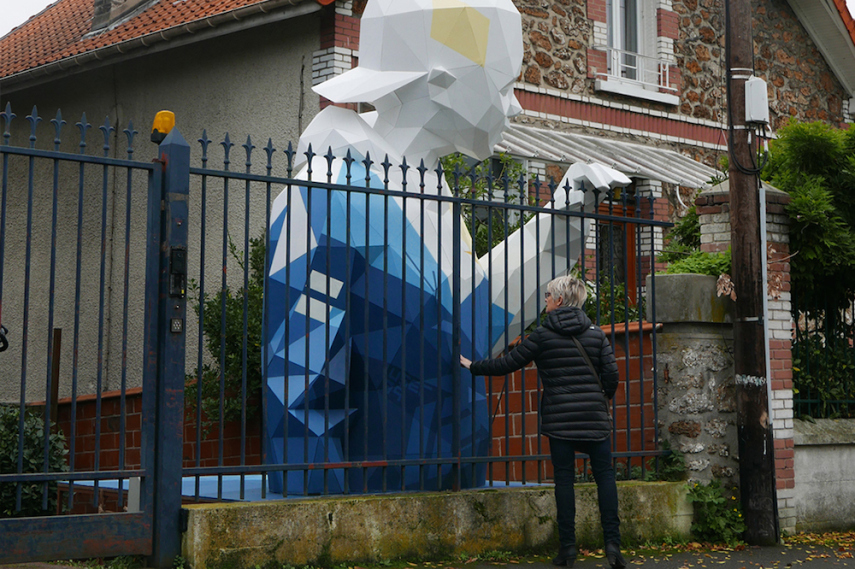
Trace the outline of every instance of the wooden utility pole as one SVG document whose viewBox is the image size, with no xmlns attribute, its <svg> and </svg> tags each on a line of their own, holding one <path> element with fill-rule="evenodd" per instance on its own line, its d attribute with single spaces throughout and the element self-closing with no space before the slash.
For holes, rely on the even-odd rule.
<svg viewBox="0 0 855 569">
<path fill-rule="evenodd" d="M 726 39 L 728 77 L 729 147 L 730 153 L 729 176 L 732 256 L 732 279 L 736 293 L 734 332 L 734 366 L 736 382 L 737 412 L 741 497 L 747 529 L 745 539 L 752 545 L 775 544 L 779 538 L 774 460 L 774 448 L 768 402 L 764 320 L 762 275 L 763 261 L 760 231 L 760 211 L 758 173 L 754 169 L 756 161 L 745 121 L 745 82 L 753 73 L 753 42 L 752 38 L 750 0 L 725 0 L 727 34 Z"/>
</svg>

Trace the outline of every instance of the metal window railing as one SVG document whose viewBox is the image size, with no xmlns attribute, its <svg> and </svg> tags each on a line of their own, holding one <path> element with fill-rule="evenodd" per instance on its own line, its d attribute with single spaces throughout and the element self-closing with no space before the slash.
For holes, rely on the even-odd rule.
<svg viewBox="0 0 855 569">
<path fill-rule="evenodd" d="M 606 46 L 594 46 L 595 50 L 607 52 L 608 70 L 597 74 L 597 79 L 608 80 L 616 80 L 635 84 L 641 87 L 670 92 L 677 92 L 677 88 L 671 86 L 670 75 L 670 67 L 674 64 L 668 60 Z"/>
</svg>

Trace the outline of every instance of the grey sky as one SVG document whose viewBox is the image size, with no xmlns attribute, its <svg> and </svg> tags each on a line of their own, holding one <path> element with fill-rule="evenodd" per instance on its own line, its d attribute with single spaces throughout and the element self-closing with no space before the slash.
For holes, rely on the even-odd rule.
<svg viewBox="0 0 855 569">
<path fill-rule="evenodd" d="M 0 0 L 0 37 L 4 36 L 13 28 L 18 26 L 25 21 L 31 16 L 36 14 L 56 0 Z"/>
</svg>

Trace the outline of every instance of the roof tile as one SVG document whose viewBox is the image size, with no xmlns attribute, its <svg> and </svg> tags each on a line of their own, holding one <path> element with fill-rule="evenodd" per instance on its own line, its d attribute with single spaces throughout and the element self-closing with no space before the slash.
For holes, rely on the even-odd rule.
<svg viewBox="0 0 855 569">
<path fill-rule="evenodd" d="M 59 0 L 0 39 L 0 77 L 5 77 L 34 68 L 101 48 L 114 45 L 254 4 L 259 4 L 269 0 L 160 0 L 147 9 L 112 29 L 108 29 L 91 37 L 84 37 L 90 32 L 94 9 L 94 0 Z"/>
</svg>

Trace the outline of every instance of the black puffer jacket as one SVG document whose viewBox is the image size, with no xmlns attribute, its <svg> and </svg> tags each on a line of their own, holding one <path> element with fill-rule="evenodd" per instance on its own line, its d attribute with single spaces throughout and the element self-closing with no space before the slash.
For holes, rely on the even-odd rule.
<svg viewBox="0 0 855 569">
<path fill-rule="evenodd" d="M 603 440 L 611 433 L 609 405 L 606 400 L 613 397 L 619 382 L 618 370 L 613 351 L 603 331 L 594 325 L 583 311 L 576 307 L 562 307 L 549 312 L 545 323 L 528 336 L 506 356 L 471 363 L 472 374 L 490 376 L 503 375 L 522 368 L 533 360 L 536 364 L 543 387 L 541 406 L 542 433 L 550 437 L 569 440 Z M 577 337 L 600 374 L 603 387 L 602 392 L 571 336 Z"/>
</svg>

